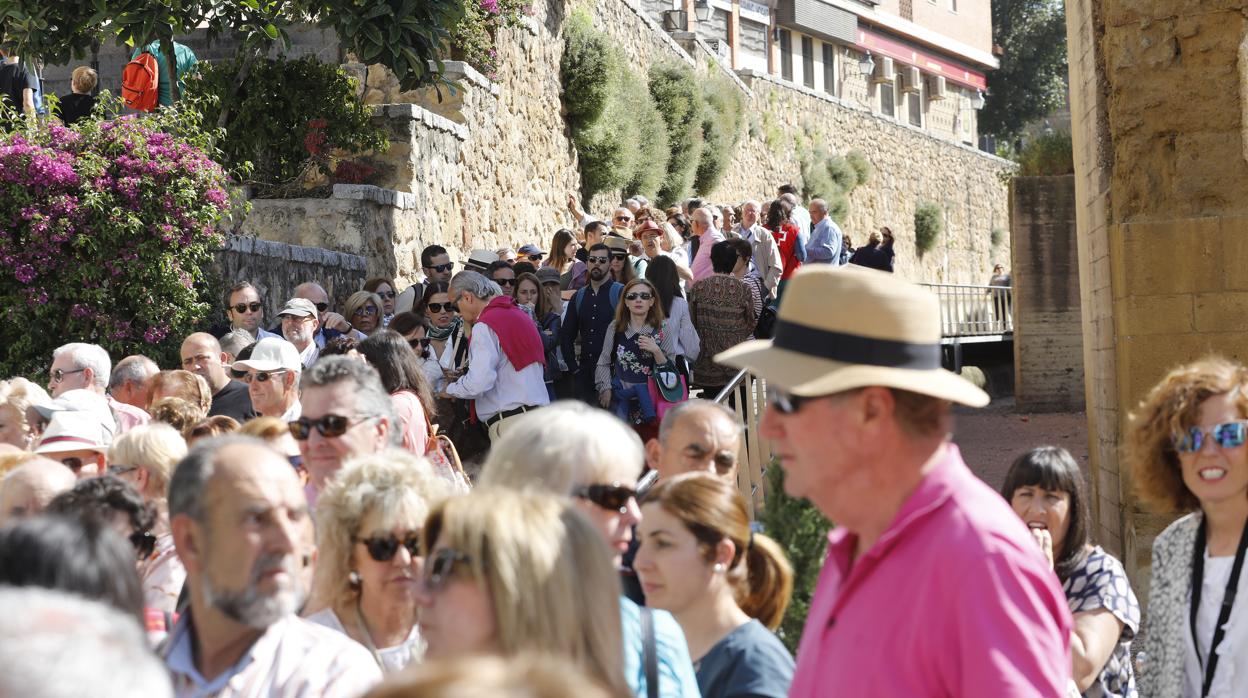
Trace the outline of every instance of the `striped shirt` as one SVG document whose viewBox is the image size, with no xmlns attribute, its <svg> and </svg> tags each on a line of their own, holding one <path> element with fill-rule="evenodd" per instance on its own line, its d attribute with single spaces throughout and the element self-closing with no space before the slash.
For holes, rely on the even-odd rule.
<svg viewBox="0 0 1248 698">
<path fill-rule="evenodd" d="M 383 679 L 380 669 L 366 649 L 346 636 L 292 615 L 272 624 L 234 666 L 210 680 L 203 677 L 194 665 L 191 617 L 189 611 L 179 619 L 164 649 L 165 662 L 172 675 L 175 694 L 178 698 L 248 698 L 299 696 L 334 698 L 355 698 L 364 694 Z"/>
</svg>

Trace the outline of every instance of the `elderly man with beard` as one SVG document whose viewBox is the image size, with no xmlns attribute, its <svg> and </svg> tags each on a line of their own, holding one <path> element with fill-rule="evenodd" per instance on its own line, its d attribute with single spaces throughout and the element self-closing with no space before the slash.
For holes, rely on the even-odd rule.
<svg viewBox="0 0 1248 698">
<path fill-rule="evenodd" d="M 623 286 L 609 277 L 610 258 L 609 249 L 605 244 L 599 243 L 592 246 L 587 257 L 589 283 L 577 291 L 569 303 L 560 332 L 560 342 L 563 356 L 569 372 L 576 376 L 579 398 L 594 406 L 599 398 L 594 383 L 596 359 L 601 352 L 604 339 L 608 336 Z M 579 362 L 575 346 L 580 341 Z"/>
<path fill-rule="evenodd" d="M 278 315 L 281 322 L 282 335 L 299 351 L 300 360 L 304 369 L 308 368 L 319 358 L 319 348 L 315 338 L 320 328 L 319 318 L 316 306 L 309 300 L 301 298 L 292 298 L 286 302 Z"/>
<path fill-rule="evenodd" d="M 187 571 L 190 605 L 174 628 L 162 652 L 178 696 L 240 696 L 273 695 L 359 696 L 382 679 L 378 666 L 363 647 L 341 635 L 295 616 L 305 597 L 299 570 L 312 538 L 308 507 L 297 476 L 287 460 L 258 440 L 242 437 L 223 437 L 202 442 L 178 465 L 170 482 L 168 502 L 171 529 L 177 553 Z"/>
</svg>

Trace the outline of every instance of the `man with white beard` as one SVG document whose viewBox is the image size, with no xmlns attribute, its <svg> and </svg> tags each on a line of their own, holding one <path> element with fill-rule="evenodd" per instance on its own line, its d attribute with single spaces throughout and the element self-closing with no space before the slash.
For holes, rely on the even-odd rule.
<svg viewBox="0 0 1248 698">
<path fill-rule="evenodd" d="M 287 301 L 278 315 L 283 336 L 289 342 L 299 351 L 301 364 L 305 368 L 310 367 L 319 356 L 319 348 L 315 339 L 320 327 L 319 316 L 316 306 L 309 300 L 302 298 L 294 298 Z"/>
<path fill-rule="evenodd" d="M 177 696 L 311 695 L 355 698 L 382 680 L 381 671 L 366 649 L 342 635 L 296 616 L 305 597 L 300 574 L 304 557 L 310 554 L 311 523 L 303 490 L 290 462 L 257 439 L 230 436 L 202 441 L 179 463 L 170 482 L 168 501 L 170 525 L 176 551 L 187 571 L 190 606 L 177 622 L 162 651 Z"/>
</svg>

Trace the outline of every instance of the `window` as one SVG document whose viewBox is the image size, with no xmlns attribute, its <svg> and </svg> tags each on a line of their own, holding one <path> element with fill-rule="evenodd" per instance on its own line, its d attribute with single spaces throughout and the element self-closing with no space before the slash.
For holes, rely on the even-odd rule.
<svg viewBox="0 0 1248 698">
<path fill-rule="evenodd" d="M 822 43 L 823 77 L 824 81 L 823 88 L 826 93 L 831 94 L 835 94 L 835 49 L 833 45 L 826 43 Z"/>
<path fill-rule="evenodd" d="M 791 40 L 791 34 L 789 30 L 781 28 L 779 38 L 781 61 L 781 74 L 782 78 L 789 81 L 793 81 L 793 62 Z"/>
<path fill-rule="evenodd" d="M 890 117 L 895 117 L 895 113 L 894 84 L 882 83 L 877 86 L 880 97 L 880 110 L 883 115 Z"/>
<path fill-rule="evenodd" d="M 813 89 L 815 85 L 814 76 L 814 62 L 813 39 L 804 35 L 801 39 L 803 66 L 803 81 L 806 87 Z"/>
<path fill-rule="evenodd" d="M 922 127 L 922 116 L 923 94 L 915 92 L 907 94 L 909 117 L 909 123 L 914 126 L 918 127 Z"/>
</svg>

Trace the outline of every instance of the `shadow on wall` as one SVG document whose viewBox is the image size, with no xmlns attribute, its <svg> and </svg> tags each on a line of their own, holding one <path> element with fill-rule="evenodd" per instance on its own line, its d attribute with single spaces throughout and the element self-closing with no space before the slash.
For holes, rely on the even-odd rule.
<svg viewBox="0 0 1248 698">
<path fill-rule="evenodd" d="M 256 286 L 265 304 L 265 319 L 266 327 L 276 323 L 277 313 L 299 283 L 315 281 L 325 288 L 329 296 L 332 308 L 341 308 L 349 295 L 362 287 L 367 277 L 367 264 L 363 256 L 246 237 L 231 237 L 224 250 L 217 252 L 211 272 L 221 280 L 223 291 L 238 281 L 247 280 Z M 224 320 L 224 310 L 217 308 L 210 317 L 211 321 Z M 222 301 L 218 298 L 215 302 L 219 305 Z"/>
</svg>

